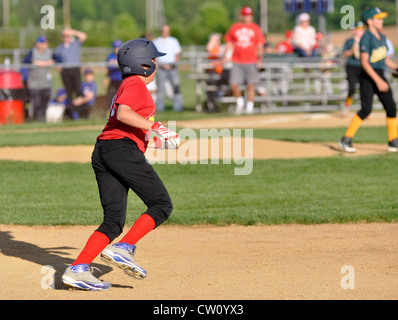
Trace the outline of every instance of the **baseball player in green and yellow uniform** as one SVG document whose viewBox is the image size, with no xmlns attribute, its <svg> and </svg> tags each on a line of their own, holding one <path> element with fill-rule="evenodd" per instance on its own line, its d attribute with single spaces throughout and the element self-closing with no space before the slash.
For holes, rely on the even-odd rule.
<svg viewBox="0 0 398 320">
<path fill-rule="evenodd" d="M 344 45 L 343 52 L 343 56 L 347 58 L 346 65 L 346 70 L 348 85 L 348 93 L 347 97 L 345 101 L 345 107 L 347 108 L 351 107 L 356 89 L 356 84 L 359 84 L 362 72 L 360 57 L 360 49 L 359 44 L 362 37 L 366 30 L 366 26 L 364 25 L 362 21 L 358 21 L 352 31 L 353 35 L 351 38 L 347 39 Z M 348 110 L 344 109 L 344 114 Z"/>
<path fill-rule="evenodd" d="M 388 14 L 382 11 L 378 8 L 373 7 L 365 11 L 362 15 L 362 20 L 369 28 L 362 37 L 360 41 L 360 57 L 362 69 L 360 84 L 360 88 L 361 108 L 352 120 L 345 134 L 338 143 L 339 147 L 346 152 L 355 152 L 356 150 L 352 145 L 352 139 L 361 125 L 363 120 L 367 118 L 372 111 L 374 94 L 377 95 L 386 112 L 387 120 L 388 142 L 388 152 L 398 152 L 397 125 L 397 113 L 396 106 L 390 86 L 384 75 L 385 68 L 388 67 L 396 70 L 398 65 L 387 56 L 387 50 L 386 37 L 380 32 L 383 27 L 383 20 Z"/>
</svg>

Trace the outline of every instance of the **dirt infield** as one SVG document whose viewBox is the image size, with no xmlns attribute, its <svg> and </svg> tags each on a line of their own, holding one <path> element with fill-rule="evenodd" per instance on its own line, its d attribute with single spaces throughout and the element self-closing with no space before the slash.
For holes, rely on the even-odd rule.
<svg viewBox="0 0 398 320">
<path fill-rule="evenodd" d="M 71 263 L 84 245 L 86 240 L 95 228 L 91 227 L 46 227 L 0 226 L 1 251 L 0 258 L 1 274 L 0 299 L 184 299 L 208 299 L 212 300 L 225 299 L 241 300 L 254 299 L 398 299 L 398 247 L 397 238 L 398 226 L 394 224 L 349 224 L 345 225 L 324 225 L 306 226 L 298 225 L 276 226 L 235 226 L 223 227 L 203 226 L 189 227 L 163 226 L 140 241 L 136 258 L 148 271 L 148 278 L 142 281 L 132 280 L 120 270 L 113 270 L 97 258 L 93 263 L 103 272 L 94 274 L 114 284 L 110 291 L 97 293 L 66 290 L 60 283 L 60 278 L 67 264 Z M 48 289 L 50 274 L 46 264 L 55 268 L 55 290 Z M 342 277 L 352 275 L 353 279 L 346 283 Z M 348 274 L 345 265 L 354 268 Z M 349 284 L 355 286 L 351 289 L 343 287 Z"/>
<path fill-rule="evenodd" d="M 61 276 L 67 264 L 71 263 L 96 227 L 87 226 L 55 227 L 0 226 L 0 299 L 142 299 L 147 300 L 160 299 L 207 299 L 211 300 L 226 299 L 242 300 L 255 299 L 398 299 L 398 224 L 360 223 L 356 224 L 258 226 L 231 226 L 225 227 L 203 226 L 186 227 L 162 226 L 140 241 L 136 258 L 149 272 L 148 278 L 142 281 L 135 281 L 129 278 L 120 270 L 113 270 L 97 258 L 92 265 L 101 270 L 102 274 L 96 271 L 95 275 L 112 283 L 112 290 L 105 292 L 83 292 L 66 290 L 60 283 Z M 274 115 L 230 118 L 200 121 L 185 121 L 177 124 L 182 127 L 202 128 L 299 127 L 347 126 L 351 117 L 343 118 L 332 115 Z M 255 139 L 253 157 L 262 159 L 277 158 L 333 156 L 338 152 L 335 144 L 305 144 Z M 49 147 L 0 148 L 0 159 L 8 159 L 42 161 L 71 161 L 88 162 L 92 148 L 80 146 L 73 148 Z M 361 145 L 355 157 L 371 153 L 386 153 L 385 146 Z M 363 125 L 384 125 L 386 117 L 382 114 L 375 114 Z M 51 289 L 52 270 L 54 270 L 54 290 Z"/>
</svg>

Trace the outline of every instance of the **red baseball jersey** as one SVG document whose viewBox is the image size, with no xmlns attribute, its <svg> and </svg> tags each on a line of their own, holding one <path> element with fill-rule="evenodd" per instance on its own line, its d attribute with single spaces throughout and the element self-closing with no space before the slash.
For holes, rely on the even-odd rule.
<svg viewBox="0 0 398 320">
<path fill-rule="evenodd" d="M 122 104 L 130 107 L 135 112 L 145 118 L 153 120 L 156 112 L 155 103 L 144 82 L 137 76 L 131 76 L 123 81 L 118 90 L 113 100 L 108 121 L 102 132 L 97 138 L 97 140 L 111 140 L 116 139 L 129 138 L 134 141 L 142 152 L 145 152 L 148 144 L 146 136 L 148 131 L 141 129 L 129 126 L 118 121 L 116 115 L 118 106 Z"/>
<path fill-rule="evenodd" d="M 276 52 L 279 54 L 292 54 L 294 51 L 293 45 L 290 43 L 286 41 L 281 41 L 283 42 L 278 43 L 276 47 Z"/>
<path fill-rule="evenodd" d="M 234 43 L 234 46 L 232 60 L 234 63 L 249 64 L 258 62 L 257 49 L 258 44 L 264 45 L 266 41 L 261 29 L 257 24 L 253 23 L 245 24 L 239 22 L 234 24 L 233 24 L 226 34 L 224 38 L 225 41 Z"/>
</svg>

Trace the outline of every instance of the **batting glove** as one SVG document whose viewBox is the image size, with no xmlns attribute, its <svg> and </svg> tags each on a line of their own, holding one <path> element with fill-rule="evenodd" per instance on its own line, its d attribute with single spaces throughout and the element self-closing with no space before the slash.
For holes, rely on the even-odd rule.
<svg viewBox="0 0 398 320">
<path fill-rule="evenodd" d="M 164 139 L 165 140 L 167 144 L 171 145 L 173 147 L 177 147 L 180 143 L 180 139 L 177 133 L 174 131 L 166 127 L 160 122 L 157 122 L 153 124 L 151 128 L 155 133 L 159 135 L 162 140 Z"/>
</svg>

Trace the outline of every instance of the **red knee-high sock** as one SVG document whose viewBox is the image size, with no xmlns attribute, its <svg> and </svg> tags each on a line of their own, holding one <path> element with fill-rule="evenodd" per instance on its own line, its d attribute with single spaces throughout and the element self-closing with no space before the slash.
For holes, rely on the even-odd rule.
<svg viewBox="0 0 398 320">
<path fill-rule="evenodd" d="M 100 232 L 96 231 L 90 236 L 84 248 L 78 257 L 72 264 L 73 265 L 82 264 L 82 263 L 86 264 L 90 264 L 105 247 L 110 243 L 110 239 L 104 234 Z"/>
<path fill-rule="evenodd" d="M 124 237 L 118 242 L 122 243 L 135 244 L 142 238 L 152 230 L 155 228 L 155 222 L 153 218 L 147 214 L 142 214 L 139 218 Z"/>
</svg>

